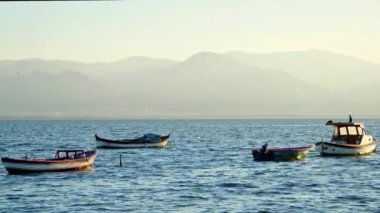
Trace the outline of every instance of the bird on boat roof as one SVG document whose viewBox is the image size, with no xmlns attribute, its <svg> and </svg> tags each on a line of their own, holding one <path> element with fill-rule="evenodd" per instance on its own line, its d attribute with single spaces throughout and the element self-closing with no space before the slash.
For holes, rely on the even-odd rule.
<svg viewBox="0 0 380 213">
<path fill-rule="evenodd" d="M 352 117 L 353 116 L 349 115 L 349 122 L 352 123 Z"/>
</svg>

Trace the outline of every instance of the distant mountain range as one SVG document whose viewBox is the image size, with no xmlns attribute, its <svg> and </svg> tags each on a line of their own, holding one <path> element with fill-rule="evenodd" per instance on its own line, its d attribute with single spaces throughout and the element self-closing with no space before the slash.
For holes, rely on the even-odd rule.
<svg viewBox="0 0 380 213">
<path fill-rule="evenodd" d="M 376 84 L 380 77 L 380 65 L 355 58 L 318 50 L 295 52 L 282 52 L 266 54 L 255 54 L 243 52 L 228 52 L 224 54 L 205 52 L 196 54 L 182 62 L 164 59 L 155 59 L 143 57 L 133 57 L 110 63 L 86 63 L 71 61 L 35 59 L 19 60 L 0 60 L 0 118 L 26 118 L 30 117 L 53 118 L 107 118 L 111 119 L 146 118 L 320 118 L 345 117 L 349 114 L 365 117 L 380 117 L 380 99 L 377 94 Z"/>
</svg>

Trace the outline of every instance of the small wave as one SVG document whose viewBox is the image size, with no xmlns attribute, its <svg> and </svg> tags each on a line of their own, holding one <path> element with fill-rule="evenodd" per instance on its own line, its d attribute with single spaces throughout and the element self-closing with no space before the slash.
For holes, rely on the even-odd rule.
<svg viewBox="0 0 380 213">
<path fill-rule="evenodd" d="M 342 200 L 347 200 L 352 201 L 350 200 L 355 200 L 359 202 L 364 202 L 368 199 L 362 196 L 354 195 L 345 195 L 343 196 L 339 196 L 335 199 Z"/>
<path fill-rule="evenodd" d="M 17 146 L 30 146 L 32 144 L 30 143 L 26 143 L 28 142 L 24 143 L 18 143 Z"/>
<path fill-rule="evenodd" d="M 277 190 L 259 190 L 255 192 L 253 192 L 254 194 L 263 196 L 266 195 L 264 196 L 273 195 L 283 194 L 285 193 L 281 193 Z"/>
<path fill-rule="evenodd" d="M 256 188 L 256 186 L 251 184 L 234 183 L 233 183 L 225 183 L 217 185 L 220 187 L 233 188 Z"/>
<path fill-rule="evenodd" d="M 317 187 L 321 185 L 316 183 L 312 183 L 310 184 L 306 184 L 305 187 Z"/>
<path fill-rule="evenodd" d="M 196 199 L 207 200 L 208 198 L 198 195 L 181 195 L 180 198 L 189 199 Z"/>
</svg>

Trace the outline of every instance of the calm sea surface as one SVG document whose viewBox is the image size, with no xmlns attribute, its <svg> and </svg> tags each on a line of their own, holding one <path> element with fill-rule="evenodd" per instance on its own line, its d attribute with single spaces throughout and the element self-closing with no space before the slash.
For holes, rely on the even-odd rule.
<svg viewBox="0 0 380 213">
<path fill-rule="evenodd" d="M 129 138 L 151 132 L 161 134 L 171 133 L 173 145 L 164 149 L 137 149 L 117 150 L 101 149 L 92 172 L 47 173 L 34 175 L 8 175 L 1 163 L 0 168 L 0 212 L 117 212 L 126 211 L 149 212 L 254 212 L 258 211 L 279 212 L 380 212 L 380 153 L 366 157 L 350 157 L 344 158 L 322 157 L 316 152 L 311 152 L 304 161 L 292 162 L 254 162 L 251 155 L 251 148 L 259 147 L 268 141 L 270 147 L 281 147 L 309 145 L 323 139 L 328 140 L 332 133 L 330 127 L 324 126 L 324 120 L 169 120 L 141 120 L 137 121 L 0 121 L 0 156 L 23 157 L 54 157 L 55 150 L 61 148 L 89 148 L 95 146 L 94 133 L 109 138 Z M 380 120 L 364 120 L 368 131 L 380 141 Z M 122 151 L 123 167 L 119 167 L 119 155 Z"/>
</svg>

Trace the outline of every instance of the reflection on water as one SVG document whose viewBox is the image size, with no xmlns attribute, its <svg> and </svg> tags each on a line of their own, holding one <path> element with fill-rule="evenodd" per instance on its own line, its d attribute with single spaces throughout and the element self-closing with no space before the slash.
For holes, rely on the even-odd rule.
<svg viewBox="0 0 380 213">
<path fill-rule="evenodd" d="M 7 175 L 4 167 L 0 168 L 0 211 L 59 212 L 84 211 L 137 211 L 141 212 L 162 211 L 198 212 L 203 211 L 242 211 L 250 212 L 259 210 L 275 212 L 280 211 L 324 212 L 355 211 L 378 212 L 380 189 L 380 167 L 378 155 L 359 157 L 320 157 L 317 152 L 310 152 L 304 161 L 280 162 L 254 162 L 251 155 L 251 148 L 257 148 L 266 142 L 271 147 L 284 147 L 309 145 L 330 137 L 331 129 L 324 127 L 324 121 L 316 120 L 251 120 L 173 121 L 156 120 L 152 121 L 0 121 L 0 156 L 53 157 L 56 149 L 65 148 L 83 148 L 95 146 L 94 134 L 98 133 L 105 137 L 120 138 L 134 137 L 150 132 L 165 134 L 171 133 L 173 146 L 162 149 L 137 149 L 127 150 L 101 149 L 92 171 L 88 171 L 23 175 Z M 371 131 L 376 138 L 380 138 L 380 121 L 372 120 L 366 122 L 367 129 Z M 122 151 L 123 167 L 119 166 L 119 157 Z"/>
</svg>

